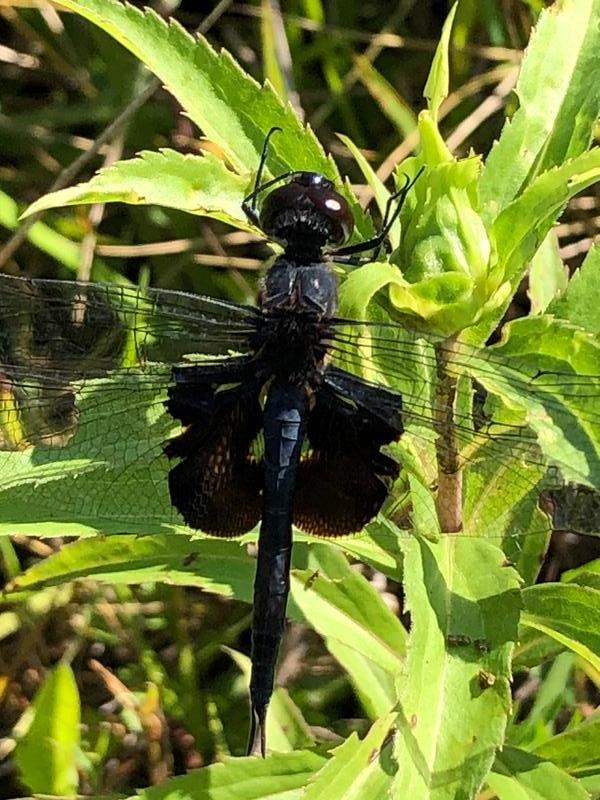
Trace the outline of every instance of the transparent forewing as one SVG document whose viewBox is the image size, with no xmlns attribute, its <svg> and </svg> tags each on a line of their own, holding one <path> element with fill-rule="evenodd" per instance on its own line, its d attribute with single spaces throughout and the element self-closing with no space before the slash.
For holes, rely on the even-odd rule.
<svg viewBox="0 0 600 800">
<path fill-rule="evenodd" d="M 46 280 L 31 280 L 0 275 L 0 445 L 5 449 L 18 449 L 29 444 L 63 445 L 73 431 L 79 415 L 77 396 L 89 380 L 133 373 L 139 390 L 158 391 L 169 382 L 169 369 L 159 369 L 157 365 L 170 365 L 192 358 L 219 358 L 250 351 L 252 338 L 256 333 L 257 312 L 253 309 L 183 293 L 150 289 L 143 291 L 131 287 Z M 96 388 L 96 395 L 110 389 L 110 381 Z"/>
<path fill-rule="evenodd" d="M 154 362 L 175 363 L 188 354 L 224 356 L 232 352 L 247 352 L 256 329 L 257 310 L 205 297 L 158 289 L 140 290 L 134 287 L 48 280 L 32 280 L 2 275 L 0 279 L 0 363 L 25 366 L 73 378 L 100 377 L 113 369 Z"/>
</svg>

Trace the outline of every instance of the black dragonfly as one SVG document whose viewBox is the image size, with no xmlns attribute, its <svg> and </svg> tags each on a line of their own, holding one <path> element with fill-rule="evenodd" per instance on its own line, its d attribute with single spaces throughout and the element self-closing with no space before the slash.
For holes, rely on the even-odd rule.
<svg viewBox="0 0 600 800">
<path fill-rule="evenodd" d="M 190 527 L 215 536 L 238 536 L 260 524 L 252 625 L 251 728 L 248 751 L 265 753 L 265 718 L 273 688 L 275 664 L 283 629 L 288 594 L 293 522 L 308 534 L 334 536 L 358 532 L 376 515 L 400 469 L 397 463 L 380 449 L 402 434 L 401 397 L 329 363 L 330 342 L 335 339 L 337 282 L 328 259 L 345 259 L 382 247 L 411 185 L 391 197 L 381 233 L 370 241 L 343 246 L 354 226 L 349 204 L 321 174 L 295 171 L 261 184 L 269 139 L 276 127 L 267 135 L 253 193 L 242 204 L 249 220 L 285 248 L 267 272 L 257 309 L 171 292 L 150 290 L 141 295 L 124 287 L 0 277 L 0 377 L 4 390 L 0 429 L 3 449 L 66 443 L 77 426 L 80 412 L 72 386 L 74 379 L 100 377 L 117 367 L 134 333 L 134 363 L 177 361 L 181 347 L 217 357 L 234 348 L 240 355 L 173 365 L 165 408 L 184 430 L 166 441 L 164 452 L 173 463 L 167 476 L 171 502 Z M 264 442 L 261 455 L 253 447 L 261 431 Z M 134 315 L 133 325 L 122 325 L 122 313 Z M 92 507 L 99 501 L 93 490 L 85 500 Z M 257 211 L 258 197 L 270 190 Z"/>
<path fill-rule="evenodd" d="M 260 524 L 252 628 L 251 721 L 248 752 L 266 754 L 265 726 L 289 590 L 292 524 L 312 535 L 330 537 L 358 533 L 377 515 L 400 473 L 399 461 L 382 449 L 400 438 L 409 419 L 437 457 L 447 484 L 459 492 L 460 450 L 479 441 L 491 461 L 507 458 L 512 479 L 529 493 L 543 466 L 534 438 L 523 428 L 504 423 L 501 435 L 491 438 L 482 420 L 454 408 L 458 376 L 474 361 L 483 373 L 490 359 L 469 348 L 422 337 L 395 323 L 355 323 L 336 316 L 337 281 L 332 262 L 371 262 L 383 246 L 412 184 L 408 181 L 389 201 L 379 235 L 365 242 L 346 244 L 354 226 L 350 207 L 331 182 L 316 172 L 290 172 L 261 183 L 272 128 L 266 138 L 254 188 L 242 205 L 250 221 L 283 247 L 264 279 L 257 308 L 172 291 L 0 276 L 0 450 L 8 451 L 0 469 L 11 503 L 2 513 L 7 522 L 25 514 L 33 492 L 49 505 L 46 519 L 59 527 L 71 521 L 92 519 L 109 532 L 128 532 L 128 523 L 164 516 L 164 495 L 167 485 L 174 519 L 214 537 L 236 537 Z M 446 375 L 445 409 L 436 409 L 427 397 L 418 370 L 423 367 Z M 62 454 L 78 487 L 71 498 L 63 486 L 55 490 Z M 123 406 L 128 414 L 139 407 L 138 428 L 124 429 Z M 532 376 L 513 368 L 515 385 L 530 387 Z M 457 530 L 462 521 L 446 510 L 447 530 Z M 30 477 L 19 484 L 19 472 L 26 458 Z M 528 465 L 535 477 L 515 467 L 515 460 Z M 402 519 L 407 507 L 398 502 L 397 519 Z M 165 443 L 157 447 L 143 444 L 153 438 Z M 153 460 L 161 464 L 158 472 L 148 469 Z M 94 464 L 85 456 L 92 450 L 97 454 Z M 168 472 L 164 484 L 156 476 Z M 115 451 L 124 453 L 115 465 Z"/>
</svg>

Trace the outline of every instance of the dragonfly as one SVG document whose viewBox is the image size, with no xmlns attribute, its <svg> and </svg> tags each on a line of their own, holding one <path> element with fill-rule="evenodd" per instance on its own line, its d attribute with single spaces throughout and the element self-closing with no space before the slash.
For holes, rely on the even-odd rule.
<svg viewBox="0 0 600 800">
<path fill-rule="evenodd" d="M 414 179 L 390 196 L 379 233 L 369 240 L 348 244 L 355 221 L 346 199 L 324 175 L 301 170 L 262 181 L 272 129 L 266 136 L 253 190 L 242 205 L 249 220 L 283 248 L 266 272 L 256 307 L 168 290 L 0 275 L 0 482 L 6 522 L 28 515 L 35 494 L 35 509 L 45 508 L 42 523 L 69 532 L 69 523 L 87 524 L 113 534 L 157 523 L 231 539 L 259 527 L 252 623 L 249 754 L 266 754 L 266 722 L 289 593 L 293 526 L 316 538 L 358 535 L 384 509 L 402 528 L 411 514 L 456 535 L 484 512 L 491 528 L 502 515 L 488 492 L 487 510 L 465 521 L 455 503 L 438 499 L 463 493 L 458 477 L 464 464 L 484 463 L 478 479 L 501 463 L 524 500 L 538 485 L 547 469 L 535 436 L 521 421 L 497 414 L 493 418 L 462 398 L 473 396 L 460 385 L 464 375 L 503 380 L 513 389 L 529 393 L 560 385 L 563 397 L 580 396 L 577 376 L 536 368 L 388 320 L 350 320 L 337 315 L 337 263 L 367 264 L 384 248 Z M 431 377 L 443 373 L 444 407 L 436 406 Z M 415 467 L 420 447 L 432 464 L 430 472 Z M 558 416 L 564 407 L 547 402 Z M 590 410 L 588 424 L 599 423 Z"/>
</svg>

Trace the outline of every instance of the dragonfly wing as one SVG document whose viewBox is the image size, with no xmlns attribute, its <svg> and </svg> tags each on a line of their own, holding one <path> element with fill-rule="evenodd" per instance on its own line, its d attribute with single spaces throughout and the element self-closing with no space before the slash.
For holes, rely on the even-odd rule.
<svg viewBox="0 0 600 800">
<path fill-rule="evenodd" d="M 175 292 L 152 289 L 142 291 L 133 287 L 46 280 L 33 280 L 0 275 L 0 449 L 16 449 L 25 444 L 64 444 L 77 424 L 77 397 L 87 382 L 134 373 L 140 387 L 159 390 L 170 382 L 169 370 L 157 368 L 157 364 L 171 365 L 198 354 L 218 359 L 229 356 L 233 352 L 250 352 L 258 318 L 256 310 L 211 299 Z M 114 395 L 114 387 L 107 381 L 104 388 Z M 103 389 L 97 385 L 95 393 L 99 399 Z"/>
<path fill-rule="evenodd" d="M 165 409 L 174 366 L 202 358 L 205 368 L 230 362 L 233 353 L 251 353 L 259 316 L 257 310 L 178 292 L 137 289 L 133 287 L 26 279 L 0 275 L 0 450 L 5 450 L 0 463 L 0 494 L 6 495 L 11 514 L 2 521 L 26 531 L 45 523 L 61 534 L 91 530 L 151 532 L 172 524 L 182 525 L 182 520 L 170 506 L 167 478 L 170 467 L 162 449 L 179 425 Z"/>
<path fill-rule="evenodd" d="M 334 367 L 330 367 L 316 395 L 314 406 L 311 410 L 307 430 L 308 446 L 300 464 L 294 506 L 294 521 L 304 532 L 328 537 L 359 532 L 378 512 L 386 497 L 391 483 L 398 476 L 399 467 L 392 458 L 381 452 L 381 447 L 398 438 L 402 430 L 399 395 L 369 385 L 357 377 Z"/>
<path fill-rule="evenodd" d="M 189 354 L 220 356 L 250 351 L 259 316 L 258 309 L 176 291 L 77 282 L 20 278 L 0 274 L 0 363 L 18 365 L 71 378 L 99 377 L 114 369 L 153 362 L 176 363 Z"/>
<path fill-rule="evenodd" d="M 261 507 L 262 465 L 252 449 L 264 422 L 259 397 L 263 381 L 257 377 L 255 364 L 250 360 L 239 359 L 212 369 L 198 364 L 175 369 L 173 386 L 169 389 L 168 412 L 185 426 L 184 431 L 169 441 L 165 447 L 166 456 L 180 459 L 169 471 L 169 489 L 172 502 L 189 526 L 209 534 L 226 537 L 239 535 L 253 528 L 260 519 Z"/>
<path fill-rule="evenodd" d="M 340 319 L 331 323 L 331 352 L 335 363 L 367 379 L 373 385 L 392 389 L 402 395 L 402 414 L 406 433 L 402 441 L 402 462 L 408 458 L 407 474 L 413 486 L 424 499 L 426 528 L 430 529 L 432 520 L 428 496 L 437 484 L 436 457 L 448 444 L 436 434 L 435 421 L 440 408 L 435 389 L 440 361 L 445 364 L 446 374 L 458 382 L 453 415 L 454 423 L 448 445 L 457 450 L 465 481 L 464 527 L 470 534 L 499 536 L 502 525 L 511 540 L 518 541 L 532 533 L 547 532 L 540 519 L 526 529 L 508 513 L 522 503 L 539 517 L 537 502 L 542 492 L 550 488 L 561 493 L 577 483 L 596 491 L 600 489 L 600 346 L 594 337 L 554 318 L 520 319 L 507 325 L 499 345 L 479 347 L 412 328 L 409 323 L 391 322 L 382 315 L 380 320 L 360 322 Z M 579 522 L 576 531 L 588 532 L 586 527 Z"/>
<path fill-rule="evenodd" d="M 449 380 L 473 382 L 464 394 L 465 402 L 454 406 L 455 437 L 460 448 L 467 452 L 487 442 L 505 443 L 518 452 L 524 461 L 538 465 L 541 460 L 557 465 L 565 478 L 600 489 L 600 345 L 590 334 L 551 318 L 519 320 L 510 324 L 500 345 L 479 348 L 466 343 L 414 330 L 398 323 L 337 321 L 332 324 L 331 350 L 336 363 L 361 375 L 373 383 L 391 387 L 402 394 L 405 426 L 432 430 L 440 399 L 434 392 L 440 366 Z M 484 389 L 485 405 L 473 403 L 472 394 Z"/>
</svg>

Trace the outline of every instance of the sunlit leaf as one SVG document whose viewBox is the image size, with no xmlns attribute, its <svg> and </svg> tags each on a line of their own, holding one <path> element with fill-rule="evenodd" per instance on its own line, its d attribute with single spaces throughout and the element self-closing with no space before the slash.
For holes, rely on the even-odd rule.
<svg viewBox="0 0 600 800">
<path fill-rule="evenodd" d="M 521 623 L 544 633 L 587 660 L 596 670 L 600 670 L 600 632 L 597 624 L 600 613 L 600 590 L 574 584 L 547 583 L 526 588 L 523 593 L 524 610 Z"/>
<path fill-rule="evenodd" d="M 597 24 L 600 8 L 600 0 L 566 0 L 543 11 L 527 49 L 516 90 L 519 100 L 519 108 L 510 120 L 506 122 L 499 141 L 494 146 L 487 160 L 480 187 L 484 217 L 489 224 L 543 172 L 581 154 L 590 146 L 593 123 L 600 113 L 600 81 L 596 80 L 598 73 L 597 53 L 600 47 L 600 31 Z"/>
<path fill-rule="evenodd" d="M 510 708 L 510 658 L 516 638 L 520 603 L 515 572 L 503 565 L 504 556 L 499 549 L 482 539 L 447 536 L 435 543 L 422 539 L 404 540 L 406 603 L 411 616 L 411 631 L 401 695 L 401 713 L 397 723 L 399 729 L 394 756 L 400 766 L 394 784 L 396 796 L 432 800 L 455 797 L 459 790 L 468 798 L 480 787 L 493 761 L 496 748 L 501 745 Z"/>
<path fill-rule="evenodd" d="M 79 782 L 76 759 L 80 738 L 80 704 L 79 695 L 72 668 L 67 664 L 61 663 L 47 675 L 32 704 L 33 720 L 23 738 L 18 741 L 14 756 L 23 782 L 32 791 L 46 794 L 71 795 L 76 793 Z"/>
<path fill-rule="evenodd" d="M 240 227 L 249 227 L 241 208 L 241 202 L 245 196 L 248 182 L 225 167 L 223 162 L 208 152 L 205 156 L 184 155 L 172 150 L 165 149 L 158 152 L 144 152 L 134 159 L 118 162 L 100 171 L 87 182 L 45 195 L 28 208 L 26 215 L 54 207 L 96 203 L 119 202 L 136 205 L 142 204 L 147 205 L 152 204 L 217 218 Z"/>
<path fill-rule="evenodd" d="M 221 763 L 215 763 L 203 769 L 190 771 L 187 775 L 173 778 L 160 785 L 139 792 L 138 797 L 142 800 L 224 800 L 235 797 L 247 800 L 263 800 L 267 797 L 271 800 L 299 800 L 312 776 L 321 768 L 325 760 L 321 755 L 307 751 L 298 751 L 293 753 L 271 754 L 265 759 L 251 757 L 234 759 L 227 758 Z"/>
<path fill-rule="evenodd" d="M 600 333 L 600 283 L 598 279 L 600 272 L 600 246 L 596 244 L 589 251 L 580 268 L 575 271 L 563 294 L 550 305 L 548 312 L 573 323 L 595 334 Z"/>
<path fill-rule="evenodd" d="M 405 650 L 406 632 L 397 618 L 385 605 L 380 596 L 364 577 L 352 570 L 343 555 L 324 545 L 313 545 L 307 570 L 294 571 L 292 578 L 292 596 L 295 604 L 310 624 L 323 636 L 330 651 L 346 669 L 365 707 L 373 717 L 388 712 L 397 700 L 397 682 L 402 666 L 402 656 Z"/>
<path fill-rule="evenodd" d="M 589 796 L 582 786 L 574 779 L 553 764 L 533 754 L 511 747 L 504 747 L 497 757 L 493 769 L 487 779 L 487 783 L 497 796 L 498 800 L 588 800 Z"/>
<path fill-rule="evenodd" d="M 319 800 L 325 796 L 330 800 L 362 800 L 367 797 L 374 800 L 381 798 L 390 797 L 394 774 L 398 768 L 391 754 L 391 741 L 385 742 L 389 738 L 390 730 L 395 718 L 394 713 L 382 717 L 375 723 L 361 742 L 354 734 L 333 752 L 333 756 L 309 784 L 303 800 Z"/>
<path fill-rule="evenodd" d="M 423 94 L 426 99 L 433 118 L 437 119 L 440 104 L 449 93 L 449 45 L 452 27 L 458 4 L 455 3 L 446 19 L 430 70 Z"/>
</svg>

